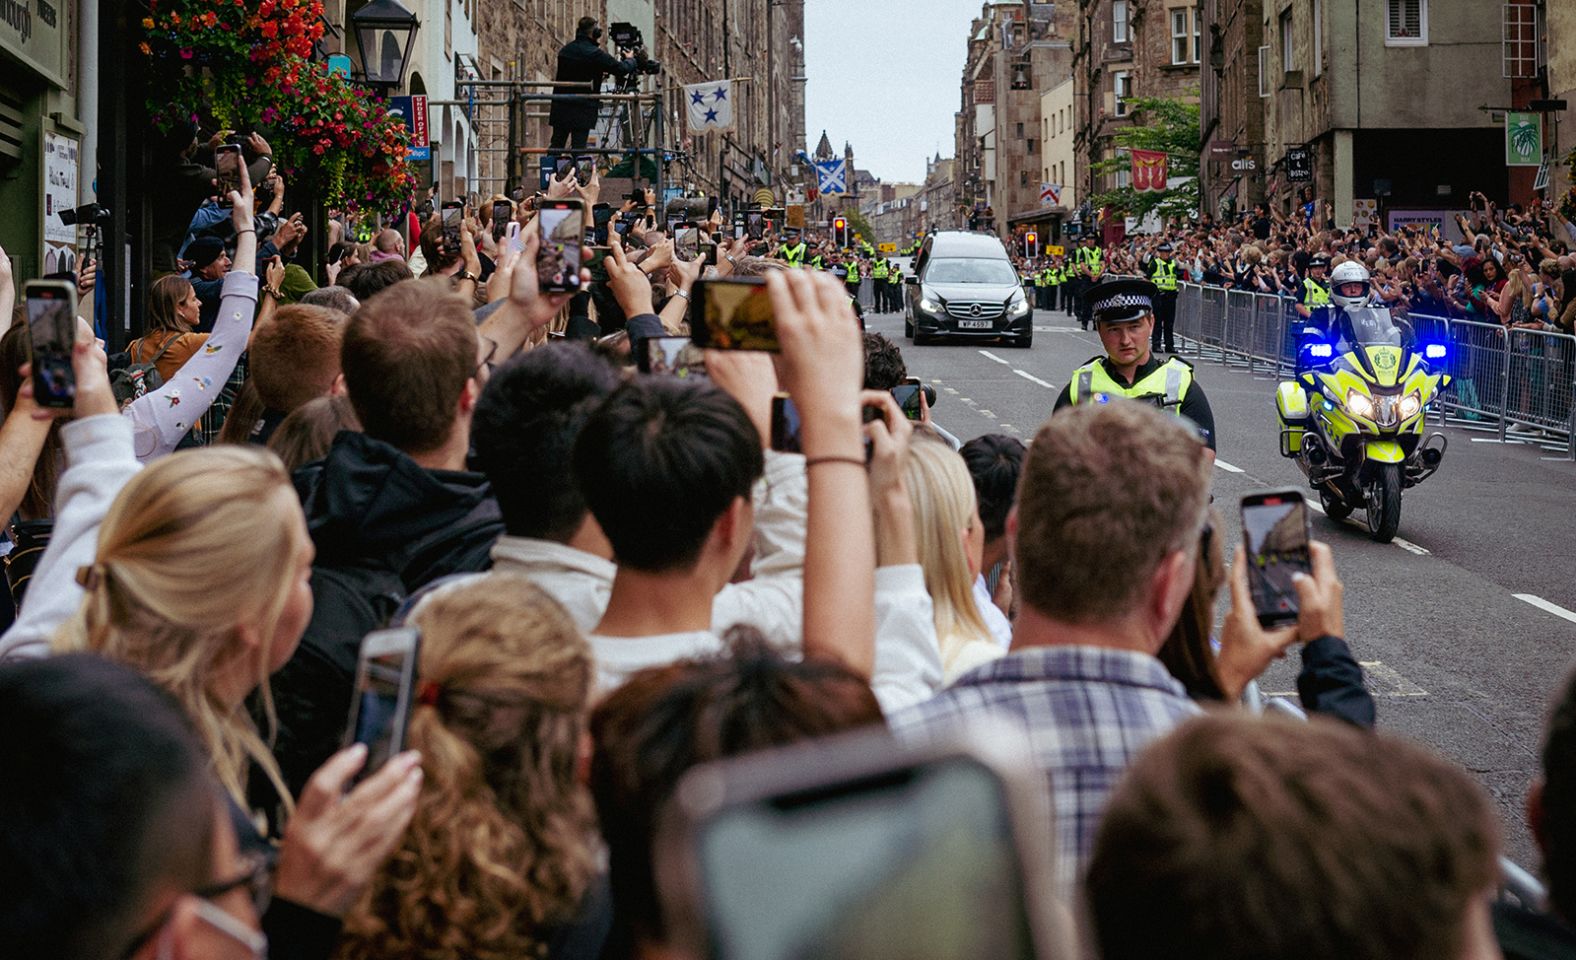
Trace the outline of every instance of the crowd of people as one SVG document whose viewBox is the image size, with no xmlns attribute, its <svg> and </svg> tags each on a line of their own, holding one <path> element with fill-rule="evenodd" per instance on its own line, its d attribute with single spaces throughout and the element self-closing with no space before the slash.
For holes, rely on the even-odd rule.
<svg viewBox="0 0 1576 960">
<path fill-rule="evenodd" d="M 1395 311 L 1566 333 L 1576 332 L 1576 227 L 1555 208 L 1538 203 L 1501 208 L 1481 194 L 1473 194 L 1470 212 L 1453 216 L 1443 232 L 1437 224 L 1403 224 L 1387 230 L 1373 216 L 1347 227 L 1337 227 L 1334 208 L 1307 203 L 1285 217 L 1262 203 L 1233 221 L 1206 216 L 1192 225 L 1155 234 L 1133 235 L 1104 249 L 1103 271 L 1156 279 L 1156 261 L 1175 261 L 1179 279 L 1229 289 L 1283 295 L 1302 303 L 1310 297 L 1309 280 L 1328 291 L 1331 273 L 1343 263 L 1357 262 L 1370 274 L 1373 300 Z M 1046 272 L 1055 272 L 1057 286 L 1084 274 L 1076 251 L 1022 263 L 1023 276 L 1040 286 L 1048 286 Z"/>
<path fill-rule="evenodd" d="M 955 446 L 891 395 L 908 377 L 899 347 L 861 327 L 842 276 L 793 266 L 806 252 L 791 237 L 722 238 L 715 266 L 677 255 L 672 237 L 640 216 L 584 269 L 584 293 L 542 292 L 533 198 L 508 203 L 524 249 L 513 249 L 488 204 L 447 237 L 437 216 L 409 228 L 320 238 L 332 261 L 317 287 L 277 183 L 262 201 L 244 172 L 238 191 L 201 205 L 199 236 L 171 241 L 172 271 L 147 284 L 143 334 L 129 355 L 109 356 L 79 320 L 71 409 L 39 406 L 31 379 L 28 322 L 18 316 L 0 342 L 0 512 L 13 518 L 14 604 L 0 642 L 0 935 L 6 957 L 610 958 L 682 956 L 670 846 L 658 842 L 684 776 L 705 765 L 871 728 L 889 731 L 880 753 L 922 749 L 987 719 L 1024 747 L 1049 844 L 1046 885 L 1091 957 L 1399 958 L 1576 956 L 1576 682 L 1559 693 L 1529 806 L 1552 896 L 1548 907 L 1494 905 L 1499 845 L 1493 808 L 1482 787 L 1451 763 L 1382 731 L 1349 643 L 1333 554 L 1315 543 L 1295 626 L 1266 630 L 1255 617 L 1242 550 L 1224 544 L 1210 490 L 1212 456 L 1196 431 L 1141 403 L 1076 404 L 1048 419 L 1028 445 L 999 434 Z M 706 350 L 703 377 L 635 372 L 641 340 L 688 332 L 690 290 L 701 276 L 764 276 L 780 353 Z M 420 631 L 406 748 L 363 776 L 373 757 L 347 730 L 363 637 L 393 623 Z M 1237 706 L 1252 679 L 1293 651 L 1307 724 L 1278 723 Z M 800 417 L 799 453 L 772 448 L 774 399 L 789 396 Z M 590 231 L 601 184 L 560 177 L 545 193 L 582 199 Z M 9 267 L 0 261 L 0 317 L 12 320 Z M 628 198 L 621 213 L 653 214 L 652 198 Z M 159 373 L 126 390 L 127 371 L 145 364 Z"/>
</svg>

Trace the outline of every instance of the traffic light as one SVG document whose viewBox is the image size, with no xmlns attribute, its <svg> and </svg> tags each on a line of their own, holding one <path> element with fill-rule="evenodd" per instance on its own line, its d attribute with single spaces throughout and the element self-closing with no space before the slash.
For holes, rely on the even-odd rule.
<svg viewBox="0 0 1576 960">
<path fill-rule="evenodd" d="M 849 246 L 849 237 L 848 222 L 846 218 L 840 216 L 833 219 L 833 237 L 834 243 L 838 248 L 845 249 Z"/>
<path fill-rule="evenodd" d="M 1031 231 L 1024 234 L 1024 256 L 1029 259 L 1037 258 L 1039 254 L 1039 250 L 1038 237 L 1036 232 Z"/>
</svg>

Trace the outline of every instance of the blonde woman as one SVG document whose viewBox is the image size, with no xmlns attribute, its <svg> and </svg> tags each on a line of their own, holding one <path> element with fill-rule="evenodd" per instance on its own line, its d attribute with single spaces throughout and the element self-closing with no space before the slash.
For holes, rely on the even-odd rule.
<svg viewBox="0 0 1576 960">
<path fill-rule="evenodd" d="M 984 543 L 984 529 L 978 513 L 975 489 L 963 459 L 945 443 L 917 434 L 910 448 L 904 478 L 914 510 L 918 551 L 926 587 L 932 599 L 934 621 L 940 648 L 945 683 L 950 684 L 964 672 L 1000 657 L 1004 652 L 983 621 L 973 596 L 973 583 L 979 573 Z"/>
<path fill-rule="evenodd" d="M 73 418 L 60 429 L 68 468 L 61 477 L 54 535 L 38 566 L 23 616 L 0 641 L 0 657 L 42 656 L 50 652 L 38 638 L 53 638 L 55 650 L 89 650 L 138 668 L 170 693 L 191 717 L 230 803 L 242 847 L 263 855 L 268 849 L 247 804 L 249 772 L 273 784 L 289 825 L 282 832 L 269 915 L 278 919 L 290 943 L 279 955 L 302 956 L 302 908 L 327 918 L 306 924 L 320 933 L 356 901 L 408 822 L 420 784 L 419 755 L 405 753 L 346 794 L 366 755 L 360 747 L 339 752 L 314 775 L 293 814 L 273 758 L 245 705 L 255 691 L 272 726 L 267 676 L 292 655 L 313 612 L 309 579 L 314 550 L 288 475 L 274 455 L 250 447 L 222 446 L 172 455 L 143 470 L 134 455 L 132 422 L 119 415 L 107 378 L 104 353 L 85 336 L 72 353 L 77 389 Z"/>
<path fill-rule="evenodd" d="M 594 671 L 589 645 L 564 610 L 522 574 L 490 573 L 432 595 L 418 607 L 409 622 L 422 630 L 419 703 L 410 720 L 410 744 L 423 755 L 426 775 L 414 819 L 400 847 L 350 916 L 337 954 L 343 960 L 419 957 L 429 960 L 505 960 L 541 956 L 597 956 L 610 921 L 597 876 L 597 831 L 589 794 L 575 774 Z"/>
</svg>

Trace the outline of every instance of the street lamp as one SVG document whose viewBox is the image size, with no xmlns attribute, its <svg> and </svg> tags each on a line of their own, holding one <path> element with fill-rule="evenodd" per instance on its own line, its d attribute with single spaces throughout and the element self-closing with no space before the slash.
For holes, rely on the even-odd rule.
<svg viewBox="0 0 1576 960">
<path fill-rule="evenodd" d="M 364 80 L 368 85 L 396 89 L 402 84 L 419 21 L 413 13 L 396 0 L 372 0 L 349 16 L 362 65 Z"/>
</svg>

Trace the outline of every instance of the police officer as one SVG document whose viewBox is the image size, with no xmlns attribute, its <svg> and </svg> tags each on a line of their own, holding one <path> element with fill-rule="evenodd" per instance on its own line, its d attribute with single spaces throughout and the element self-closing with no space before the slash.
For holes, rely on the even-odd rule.
<svg viewBox="0 0 1576 960">
<path fill-rule="evenodd" d="M 805 263 L 805 258 L 808 246 L 797 229 L 789 229 L 785 233 L 783 242 L 776 251 L 775 256 L 783 260 L 791 267 L 802 267 Z"/>
<path fill-rule="evenodd" d="M 883 257 L 878 257 L 871 266 L 871 277 L 873 284 L 873 301 L 876 312 L 881 313 L 887 312 L 888 308 L 886 297 L 886 282 L 889 270 L 887 262 Z"/>
<path fill-rule="evenodd" d="M 1103 254 L 1092 234 L 1086 234 L 1075 252 L 1074 267 L 1076 278 L 1074 293 L 1078 318 L 1082 329 L 1088 329 L 1091 321 L 1087 293 L 1091 286 L 1098 282 L 1103 272 Z"/>
<path fill-rule="evenodd" d="M 890 263 L 886 289 L 888 300 L 888 309 L 893 312 L 903 312 L 902 294 L 903 272 L 897 263 Z"/>
<path fill-rule="evenodd" d="M 1089 287 L 1083 298 L 1107 353 L 1076 369 L 1056 400 L 1054 410 L 1085 402 L 1105 402 L 1111 397 L 1123 397 L 1153 403 L 1162 410 L 1191 420 L 1214 457 L 1216 443 L 1213 413 L 1201 387 L 1194 381 L 1192 365 L 1176 357 L 1161 361 L 1150 348 L 1154 319 L 1154 305 L 1159 289 L 1150 281 L 1139 279 L 1110 279 Z"/>
<path fill-rule="evenodd" d="M 850 251 L 844 264 L 846 271 L 844 279 L 845 287 L 849 296 L 857 303 L 859 302 L 860 285 L 862 278 L 859 260 L 856 254 Z"/>
<path fill-rule="evenodd" d="M 1144 272 L 1155 285 L 1159 293 L 1155 305 L 1155 325 L 1151 342 L 1151 351 L 1158 354 L 1163 346 L 1166 353 L 1176 354 L 1173 331 L 1178 293 L 1178 267 L 1173 257 L 1173 247 L 1169 241 L 1162 241 L 1156 249 L 1155 255 L 1146 263 Z"/>
<path fill-rule="evenodd" d="M 1325 278 L 1328 261 L 1324 255 L 1320 254 L 1312 258 L 1308 265 L 1308 272 L 1297 291 L 1297 312 L 1301 317 L 1323 321 L 1323 314 L 1315 316 L 1315 310 L 1326 312 L 1331 305 L 1331 300 Z"/>
</svg>

